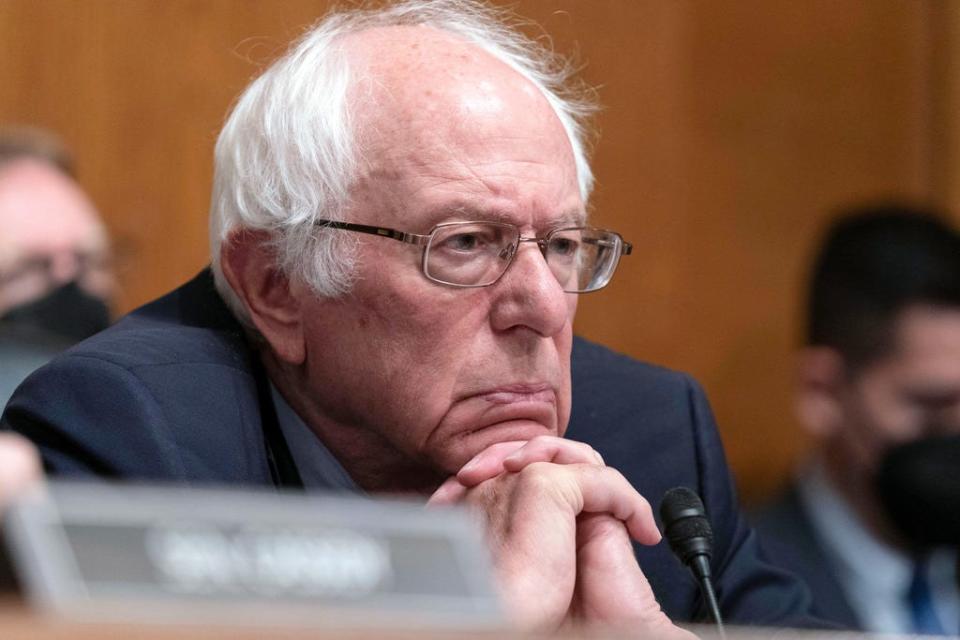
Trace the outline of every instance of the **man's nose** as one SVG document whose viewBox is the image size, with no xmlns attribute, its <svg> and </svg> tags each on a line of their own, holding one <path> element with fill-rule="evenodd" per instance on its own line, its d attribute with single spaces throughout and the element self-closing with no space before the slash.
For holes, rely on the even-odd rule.
<svg viewBox="0 0 960 640">
<path fill-rule="evenodd" d="M 80 268 L 80 258 L 77 253 L 71 250 L 53 252 L 48 258 L 49 270 L 49 278 L 57 285 L 65 283 L 74 279 L 78 276 Z"/>
<path fill-rule="evenodd" d="M 538 246 L 534 243 L 521 243 L 512 262 L 498 282 L 494 284 L 496 296 L 491 312 L 491 321 L 495 330 L 504 331 L 515 328 L 525 327 L 544 337 L 554 336 L 562 330 L 571 319 L 575 303 L 570 298 L 573 294 L 565 293 L 546 261 Z"/>
</svg>

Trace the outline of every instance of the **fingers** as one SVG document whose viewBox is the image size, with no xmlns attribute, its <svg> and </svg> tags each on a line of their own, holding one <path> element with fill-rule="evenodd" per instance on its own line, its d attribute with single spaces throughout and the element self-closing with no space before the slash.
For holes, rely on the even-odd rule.
<svg viewBox="0 0 960 640">
<path fill-rule="evenodd" d="M 578 464 L 562 465 L 535 463 L 521 471 L 521 476 L 542 476 L 528 480 L 535 486 L 550 487 L 560 492 L 574 512 L 575 517 L 581 513 L 608 513 L 625 524 L 632 538 L 643 544 L 657 544 L 662 537 L 656 525 L 651 506 L 619 472 L 609 467 L 602 467 L 591 464 Z"/>
<path fill-rule="evenodd" d="M 527 442 L 517 441 L 498 443 L 479 453 L 461 469 L 457 476 L 449 479 L 435 492 L 428 502 L 429 507 L 460 502 L 471 488 L 500 475 L 505 471 L 522 475 L 521 483 L 531 484 L 538 490 L 561 491 L 574 516 L 584 513 L 608 513 L 626 525 L 631 537 L 644 544 L 656 544 L 661 538 L 649 504 L 619 472 L 604 466 L 603 458 L 587 444 L 556 437 L 540 436 Z"/>
<path fill-rule="evenodd" d="M 467 492 L 467 488 L 460 483 L 456 477 L 450 477 L 432 494 L 427 503 L 427 507 L 444 506 L 455 504 L 461 501 Z"/>
<path fill-rule="evenodd" d="M 661 639 L 696 640 L 693 636 L 685 634 L 674 626 L 663 612 L 647 579 L 637 562 L 624 524 L 607 514 L 584 514 L 578 518 L 577 541 L 577 577 L 575 606 L 576 616 L 585 621 L 629 628 L 634 635 Z"/>
<path fill-rule="evenodd" d="M 29 441 L 18 435 L 9 433 L 1 433 L 0 438 L 0 509 L 14 497 L 42 479 L 42 470 L 38 454 Z"/>
<path fill-rule="evenodd" d="M 535 462 L 552 462 L 558 464 L 575 464 L 579 463 L 604 465 L 603 457 L 587 444 L 555 437 L 543 436 L 533 439 L 507 457 L 503 461 L 503 468 L 508 471 L 516 472 Z"/>
<path fill-rule="evenodd" d="M 496 476 L 503 472 L 503 460 L 525 445 L 527 441 L 509 441 L 495 444 L 488 447 L 476 455 L 461 468 L 456 477 L 465 487 L 472 487 Z"/>
<path fill-rule="evenodd" d="M 457 475 L 448 479 L 434 493 L 428 501 L 428 506 L 433 506 L 453 504 L 459 502 L 463 497 L 467 490 L 499 475 L 504 471 L 503 460 L 530 443 L 526 441 L 508 441 L 491 445 L 476 455 L 461 468 Z"/>
<path fill-rule="evenodd" d="M 467 487 L 473 487 L 506 471 L 516 472 L 535 462 L 552 462 L 558 464 L 568 464 L 583 463 L 603 465 L 603 458 L 587 444 L 553 436 L 539 436 L 527 441 L 515 441 L 499 443 L 491 446 L 478 454 L 461 469 L 457 476 L 460 483 Z"/>
</svg>

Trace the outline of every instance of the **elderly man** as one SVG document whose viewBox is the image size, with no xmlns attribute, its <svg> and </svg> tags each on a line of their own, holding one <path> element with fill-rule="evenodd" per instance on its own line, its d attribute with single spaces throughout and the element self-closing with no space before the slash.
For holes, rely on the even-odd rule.
<svg viewBox="0 0 960 640">
<path fill-rule="evenodd" d="M 520 625 L 550 630 L 571 619 L 632 624 L 636 629 L 682 636 L 669 617 L 688 620 L 704 615 L 695 582 L 662 545 L 648 502 L 679 483 L 702 492 L 717 536 L 713 562 L 721 606 L 730 621 L 775 624 L 801 621 L 808 597 L 796 581 L 759 561 L 753 535 L 740 518 L 718 437 L 701 390 L 685 376 L 631 361 L 571 336 L 578 294 L 606 286 L 628 245 L 618 234 L 589 227 L 585 211 L 592 180 L 584 150 L 582 120 L 589 106 L 564 96 L 565 76 L 550 65 L 548 56 L 481 6 L 462 2 L 415 2 L 381 11 L 331 15 L 246 89 L 228 120 L 217 145 L 211 231 L 213 283 L 206 273 L 72 351 L 27 381 L 7 409 L 4 422 L 38 442 L 48 469 L 59 474 L 285 486 L 432 496 L 433 504 L 466 503 L 483 513 L 506 604 Z"/>
</svg>

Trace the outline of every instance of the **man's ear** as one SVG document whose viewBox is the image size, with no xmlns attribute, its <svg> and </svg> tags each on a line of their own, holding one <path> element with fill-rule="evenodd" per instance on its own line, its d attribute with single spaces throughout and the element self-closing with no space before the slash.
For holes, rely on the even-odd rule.
<svg viewBox="0 0 960 640">
<path fill-rule="evenodd" d="M 278 359 L 289 364 L 298 365 L 304 361 L 305 355 L 304 339 L 299 300 L 293 292 L 288 278 L 277 264 L 275 253 L 270 246 L 270 234 L 262 231 L 241 230 L 234 232 L 221 246 L 221 268 L 227 281 L 246 309 L 253 324 L 269 344 Z"/>
<path fill-rule="evenodd" d="M 845 364 L 842 355 L 831 347 L 817 346 L 803 348 L 798 355 L 797 360 L 795 406 L 799 421 L 810 434 L 820 439 L 829 437 L 840 429 L 845 419 L 845 409 L 843 401 L 843 389 L 846 382 Z"/>
</svg>

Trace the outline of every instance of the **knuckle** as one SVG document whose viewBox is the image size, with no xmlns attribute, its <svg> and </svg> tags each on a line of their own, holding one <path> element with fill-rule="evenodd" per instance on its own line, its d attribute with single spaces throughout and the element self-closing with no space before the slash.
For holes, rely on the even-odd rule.
<svg viewBox="0 0 960 640">
<path fill-rule="evenodd" d="M 599 472 L 604 474 L 611 482 L 621 483 L 633 489 L 633 487 L 622 473 L 614 467 L 605 466 L 600 468 Z"/>
<path fill-rule="evenodd" d="M 595 463 L 602 464 L 602 457 L 590 444 L 578 441 L 567 440 L 568 445 L 579 454 Z"/>
<path fill-rule="evenodd" d="M 556 465 L 545 462 L 534 462 L 518 472 L 518 483 L 526 489 L 540 489 L 547 488 L 556 483 L 555 475 Z"/>
</svg>

